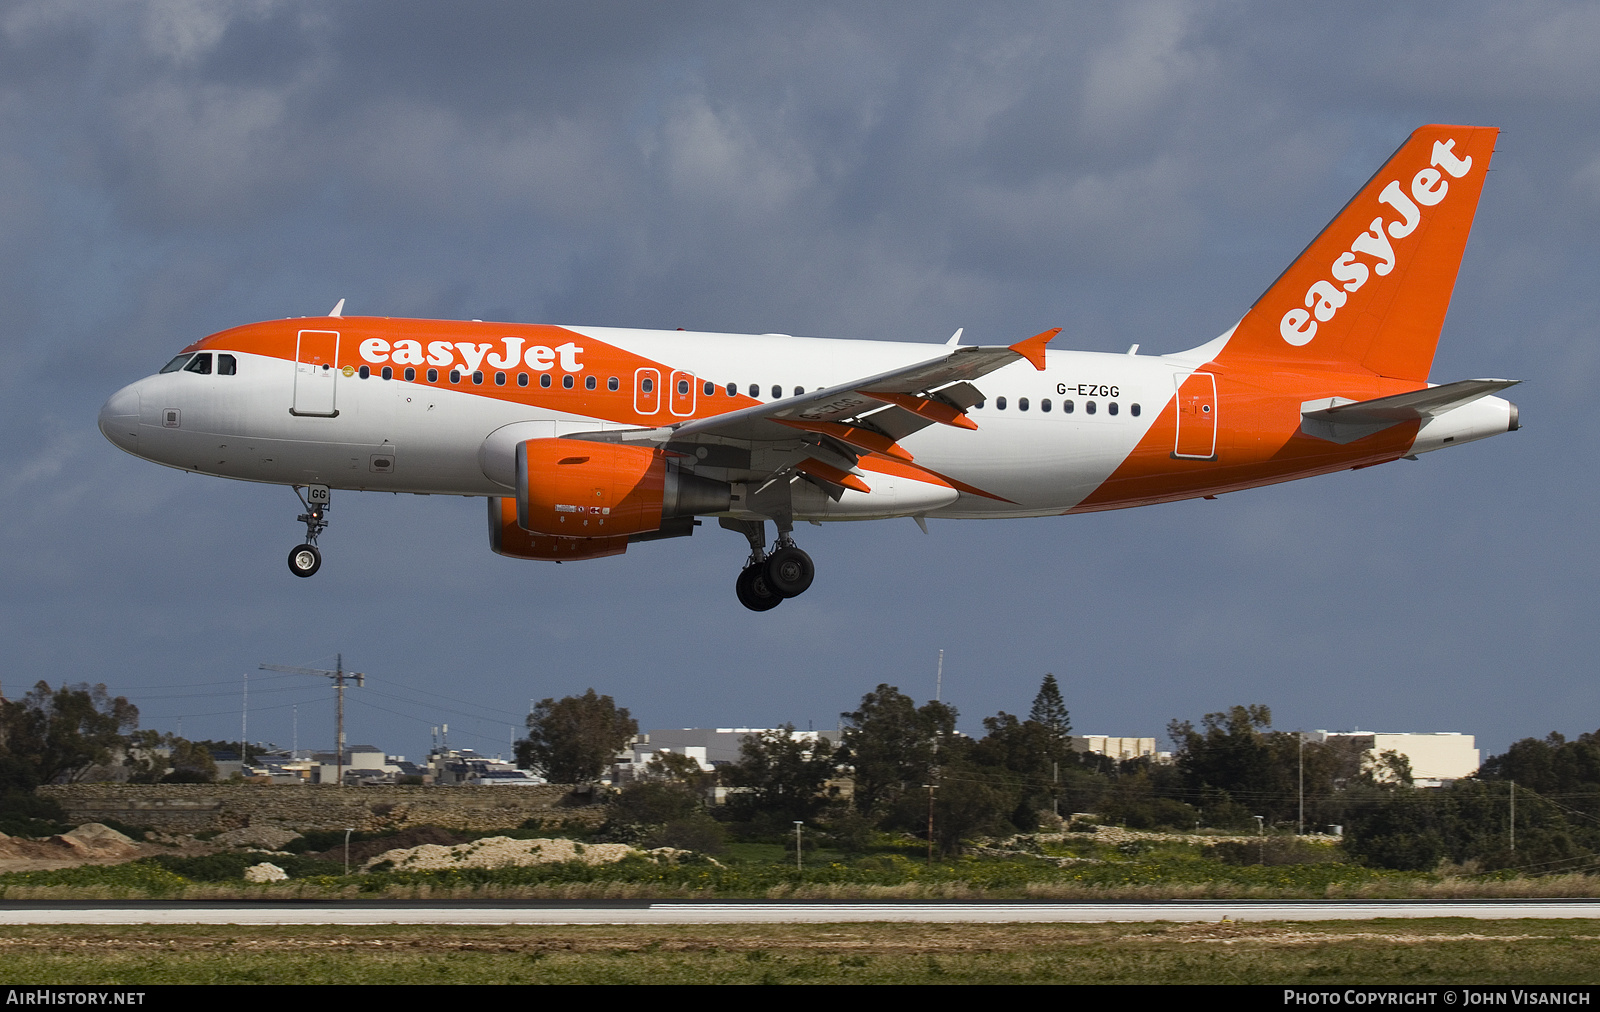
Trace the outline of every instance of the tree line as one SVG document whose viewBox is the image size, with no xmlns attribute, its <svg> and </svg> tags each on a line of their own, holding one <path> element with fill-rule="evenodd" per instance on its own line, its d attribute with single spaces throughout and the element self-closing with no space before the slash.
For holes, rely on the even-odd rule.
<svg viewBox="0 0 1600 1012">
<path fill-rule="evenodd" d="M 1073 749 L 1070 716 L 1055 677 L 1046 674 L 1025 717 L 1003 711 L 982 720 L 981 738 L 957 733 L 958 709 L 944 701 L 916 702 L 893 685 L 879 684 L 841 717 L 838 740 L 797 734 L 791 725 L 747 738 L 737 761 L 706 772 L 686 756 L 660 753 L 610 801 L 616 836 L 713 848 L 729 834 L 786 839 L 797 820 L 848 848 L 879 832 L 910 834 L 949 854 L 974 838 L 1035 831 L 1081 814 L 1097 822 L 1147 830 L 1316 831 L 1341 826 L 1346 854 L 1375 866 L 1424 870 L 1448 861 L 1469 870 L 1578 871 L 1600 866 L 1600 732 L 1521 739 L 1470 777 L 1434 789 L 1414 787 L 1404 756 L 1369 754 L 1348 737 L 1316 741 L 1273 728 L 1267 706 L 1244 705 L 1167 725 L 1172 760 L 1118 759 Z M 216 777 L 211 752 L 223 742 L 196 742 L 138 727 L 138 707 L 101 686 L 39 684 L 20 700 L 0 699 L 0 832 L 27 832 L 31 820 L 59 820 L 61 811 L 33 794 L 39 784 L 71 782 L 118 762 L 131 782 L 204 782 Z M 596 783 L 639 730 L 628 710 L 590 688 L 584 695 L 542 700 L 527 717 L 527 736 L 515 746 L 518 762 L 558 783 Z M 721 786 L 726 804 L 708 804 Z"/>
<path fill-rule="evenodd" d="M 1504 755 L 1492 756 L 1474 776 L 1437 788 L 1416 788 L 1406 757 L 1389 751 L 1374 756 L 1348 736 L 1318 741 L 1272 727 L 1269 707 L 1247 704 L 1169 724 L 1170 762 L 1151 756 L 1122 760 L 1073 749 L 1069 713 L 1054 675 L 1046 675 L 1025 718 L 1004 711 L 982 719 L 982 738 L 956 733 L 957 709 L 946 701 L 917 702 L 887 683 L 864 694 L 858 709 L 842 714 L 838 742 L 797 735 L 791 725 L 747 738 L 738 760 L 706 773 L 686 757 L 660 753 L 613 800 L 618 837 L 662 844 L 713 843 L 729 834 L 786 839 L 797 820 L 845 847 L 875 831 L 911 834 L 950 854 L 974 838 L 1031 832 L 1085 815 L 1091 821 L 1147 831 L 1340 832 L 1348 856 L 1378 867 L 1423 870 L 1450 861 L 1467 871 L 1513 869 L 1531 873 L 1586 870 L 1600 863 L 1600 730 L 1569 741 L 1558 734 L 1518 741 Z M 639 730 L 627 710 L 591 689 L 585 696 L 543 700 L 528 717 L 529 737 L 517 746 L 521 763 L 561 782 L 595 781 Z M 720 807 L 706 803 L 716 786 L 728 789 Z"/>
</svg>

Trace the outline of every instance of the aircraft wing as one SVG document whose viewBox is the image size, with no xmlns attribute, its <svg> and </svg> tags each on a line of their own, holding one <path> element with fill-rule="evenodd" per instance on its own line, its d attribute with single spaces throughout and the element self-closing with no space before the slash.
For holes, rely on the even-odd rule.
<svg viewBox="0 0 1600 1012">
<path fill-rule="evenodd" d="M 914 459 L 897 441 L 933 423 L 976 430 L 965 410 L 986 399 L 971 381 L 1025 358 L 1042 371 L 1047 343 L 1061 331 L 1058 327 L 1007 347 L 957 347 L 940 356 L 904 368 L 730 412 L 650 429 L 607 430 L 567 434 L 562 438 L 659 446 L 701 462 L 697 468 L 726 470 L 729 481 L 769 479 L 793 470 L 825 487 L 834 497 L 845 487 L 867 492 L 867 485 L 852 472 L 859 457 L 877 453 L 910 465 Z"/>
</svg>

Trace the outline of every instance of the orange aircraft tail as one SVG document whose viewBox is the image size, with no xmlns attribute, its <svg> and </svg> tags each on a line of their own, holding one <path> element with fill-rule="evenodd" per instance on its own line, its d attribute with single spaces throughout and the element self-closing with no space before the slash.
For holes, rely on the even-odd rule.
<svg viewBox="0 0 1600 1012">
<path fill-rule="evenodd" d="M 1283 367 L 1366 371 L 1383 377 L 1426 382 L 1498 132 L 1488 127 L 1429 125 L 1418 129 L 1253 305 L 1230 338 L 1218 364 L 1236 357 L 1282 363 Z"/>
</svg>

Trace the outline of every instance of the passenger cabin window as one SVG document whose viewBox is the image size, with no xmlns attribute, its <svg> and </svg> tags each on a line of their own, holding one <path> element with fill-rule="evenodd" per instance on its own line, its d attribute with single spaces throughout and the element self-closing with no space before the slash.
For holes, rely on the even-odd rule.
<svg viewBox="0 0 1600 1012">
<path fill-rule="evenodd" d="M 208 375 L 212 373 L 212 353 L 197 353 L 184 368 L 185 371 L 203 375 Z"/>
<path fill-rule="evenodd" d="M 237 371 L 237 365 L 235 356 L 228 354 L 219 354 L 217 357 L 217 375 L 235 375 Z"/>
<path fill-rule="evenodd" d="M 1130 405 L 1130 413 L 1135 417 L 1139 417 L 1141 412 L 1140 404 L 1134 403 Z"/>
<path fill-rule="evenodd" d="M 617 392 L 620 386 L 619 377 L 614 376 L 608 378 L 607 385 L 608 391 Z"/>
<path fill-rule="evenodd" d="M 416 376 L 416 371 L 414 367 L 407 367 L 404 371 L 404 377 L 406 381 L 410 382 L 415 380 Z"/>
<path fill-rule="evenodd" d="M 190 354 L 180 354 L 171 360 L 158 371 L 162 374 L 175 372 L 182 368 L 184 364 L 190 358 Z"/>
<path fill-rule="evenodd" d="M 1025 411 L 1029 410 L 1029 399 L 1025 397 L 1018 399 L 1018 411 Z"/>
<path fill-rule="evenodd" d="M 567 374 L 563 376 L 562 385 L 564 389 L 573 389 L 575 385 L 575 380 L 572 374 Z"/>
<path fill-rule="evenodd" d="M 772 398 L 775 399 L 781 399 L 783 395 L 781 386 L 775 385 L 771 388 Z"/>
<path fill-rule="evenodd" d="M 996 410 L 1005 410 L 1006 406 L 1006 399 L 1004 396 L 996 397 Z"/>
<path fill-rule="evenodd" d="M 365 379 L 370 377 L 370 367 L 364 364 L 358 369 L 358 374 L 361 379 Z"/>
<path fill-rule="evenodd" d="M 1040 410 L 1047 413 L 1051 411 L 1052 407 L 1052 401 L 1048 398 L 1041 399 Z"/>
<path fill-rule="evenodd" d="M 585 377 L 584 385 L 586 390 L 595 390 L 597 386 L 597 377 L 590 375 Z"/>
<path fill-rule="evenodd" d="M 384 366 L 381 371 L 381 377 L 385 380 L 391 380 L 393 377 L 393 369 L 388 366 Z"/>
<path fill-rule="evenodd" d="M 540 386 L 543 388 L 549 388 L 551 385 L 551 377 L 549 373 L 540 373 Z"/>
<path fill-rule="evenodd" d="M 759 399 L 760 395 L 760 388 L 758 384 L 751 383 L 749 387 L 749 396 L 754 399 Z"/>
</svg>

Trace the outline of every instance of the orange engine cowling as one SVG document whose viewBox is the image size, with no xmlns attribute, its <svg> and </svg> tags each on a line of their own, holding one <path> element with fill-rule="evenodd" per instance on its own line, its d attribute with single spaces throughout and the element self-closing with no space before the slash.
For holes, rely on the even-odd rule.
<svg viewBox="0 0 1600 1012">
<path fill-rule="evenodd" d="M 510 498 L 490 497 L 488 501 L 488 513 L 490 544 L 494 553 L 513 558 L 549 561 L 578 561 L 623 554 L 630 540 L 626 535 L 591 538 L 558 537 L 532 533 L 519 526 L 516 500 Z"/>
<path fill-rule="evenodd" d="M 654 450 L 641 447 L 555 438 L 528 440 L 517 446 L 516 470 L 518 521 L 521 527 L 536 534 L 588 538 L 628 535 L 660 529 L 662 520 L 667 464 L 665 456 Z"/>
<path fill-rule="evenodd" d="M 521 528 L 534 534 L 587 539 L 634 535 L 635 540 L 647 540 L 650 535 L 674 537 L 693 525 L 662 522 L 727 511 L 732 505 L 731 485 L 683 470 L 675 456 L 658 449 L 575 439 L 551 438 L 522 441 L 515 448 L 516 517 Z"/>
</svg>

